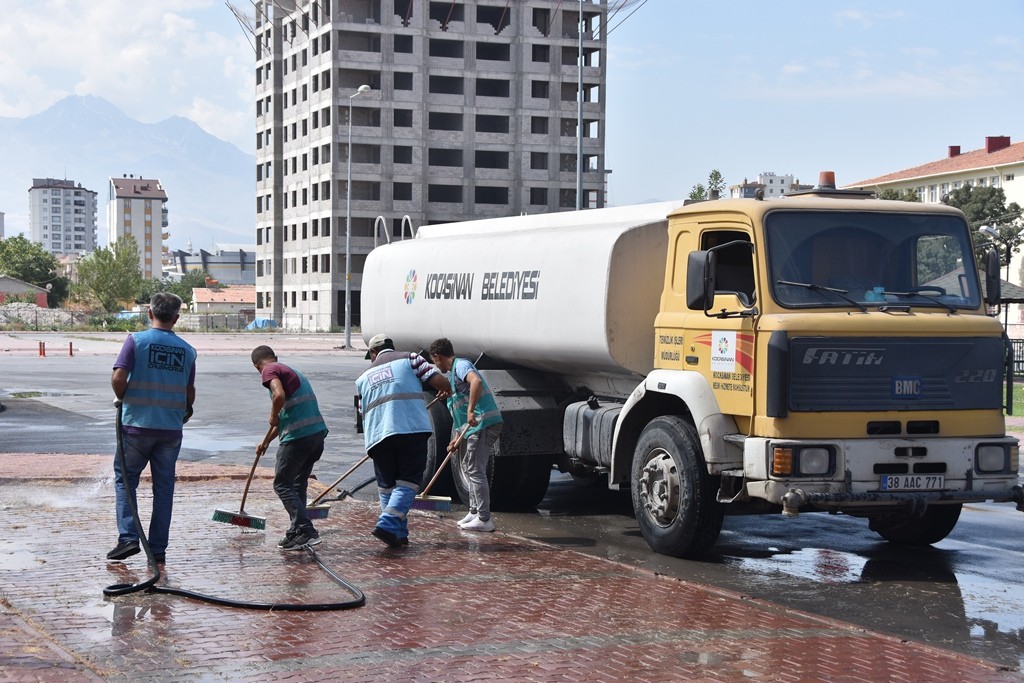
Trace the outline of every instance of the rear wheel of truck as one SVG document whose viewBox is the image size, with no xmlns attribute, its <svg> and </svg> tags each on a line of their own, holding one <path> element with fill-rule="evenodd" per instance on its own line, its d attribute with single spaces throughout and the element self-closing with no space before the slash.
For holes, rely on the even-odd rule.
<svg viewBox="0 0 1024 683">
<path fill-rule="evenodd" d="M 925 546 L 939 542 L 951 533 L 959 518 L 962 508 L 961 503 L 951 505 L 929 505 L 922 515 L 913 515 L 908 512 L 885 513 L 869 517 L 869 528 L 891 543 L 906 546 Z"/>
<path fill-rule="evenodd" d="M 717 502 L 715 481 L 707 472 L 696 429 L 684 419 L 674 416 L 662 416 L 651 421 L 644 429 L 635 449 L 631 473 L 631 487 L 634 511 L 643 536 L 653 550 L 662 554 L 679 557 L 698 557 L 712 547 L 719 537 L 724 515 L 723 506 Z"/>
<path fill-rule="evenodd" d="M 507 456 L 497 457 L 494 461 L 494 473 L 491 486 L 492 507 L 503 510 L 512 511 L 534 510 L 546 495 L 552 471 L 552 457 L 548 455 L 525 455 L 523 456 Z"/>
</svg>

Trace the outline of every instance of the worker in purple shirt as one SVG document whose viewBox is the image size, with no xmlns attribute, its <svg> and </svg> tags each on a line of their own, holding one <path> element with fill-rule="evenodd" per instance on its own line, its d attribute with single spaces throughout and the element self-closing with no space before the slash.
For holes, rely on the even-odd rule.
<svg viewBox="0 0 1024 683">
<path fill-rule="evenodd" d="M 148 464 L 151 470 L 153 499 L 148 538 L 150 548 L 157 563 L 164 563 L 169 537 L 175 480 L 175 470 L 182 439 L 182 426 L 191 418 L 195 396 L 195 367 L 197 354 L 194 348 L 175 334 L 173 328 L 179 317 L 182 300 L 174 294 L 164 292 L 153 295 L 148 312 L 151 328 L 127 336 L 113 367 L 111 385 L 116 398 L 121 402 L 121 436 L 124 464 L 124 471 L 120 458 L 115 456 L 114 464 L 118 544 L 106 555 L 109 560 L 123 560 L 138 553 L 140 548 L 131 502 L 135 497 L 141 473 Z"/>
</svg>

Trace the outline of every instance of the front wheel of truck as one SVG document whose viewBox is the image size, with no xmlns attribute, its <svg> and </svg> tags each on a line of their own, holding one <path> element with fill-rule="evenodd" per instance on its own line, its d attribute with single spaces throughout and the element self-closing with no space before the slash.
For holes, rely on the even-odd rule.
<svg viewBox="0 0 1024 683">
<path fill-rule="evenodd" d="M 915 515 L 908 512 L 900 512 L 875 515 L 869 517 L 869 528 L 891 543 L 906 546 L 925 546 L 939 542 L 951 533 L 959 518 L 962 508 L 961 504 L 929 505 L 923 514 Z"/>
<path fill-rule="evenodd" d="M 649 546 L 658 553 L 679 557 L 698 557 L 711 548 L 718 539 L 723 520 L 724 508 L 716 499 L 717 486 L 707 471 L 696 429 L 684 419 L 674 416 L 661 416 L 648 423 L 641 434 L 634 452 L 631 474 L 631 487 L 634 511 L 642 533 Z"/>
</svg>

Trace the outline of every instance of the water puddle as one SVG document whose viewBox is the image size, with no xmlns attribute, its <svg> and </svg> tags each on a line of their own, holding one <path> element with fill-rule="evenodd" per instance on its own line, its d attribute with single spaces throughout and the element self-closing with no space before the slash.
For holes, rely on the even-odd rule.
<svg viewBox="0 0 1024 683">
<path fill-rule="evenodd" d="M 743 558 L 739 560 L 740 566 L 760 574 L 774 572 L 780 572 L 793 576 L 829 584 L 841 584 L 854 583 L 861 580 L 862 571 L 867 563 L 866 559 L 857 555 L 823 548 L 805 548 L 786 553 L 781 552 L 766 558 Z"/>
</svg>

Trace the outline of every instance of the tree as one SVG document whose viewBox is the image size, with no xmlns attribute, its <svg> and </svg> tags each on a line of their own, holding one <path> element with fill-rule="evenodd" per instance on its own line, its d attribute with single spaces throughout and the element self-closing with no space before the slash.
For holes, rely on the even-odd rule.
<svg viewBox="0 0 1024 683">
<path fill-rule="evenodd" d="M 134 238 L 128 236 L 120 239 L 109 247 L 99 248 L 81 259 L 78 263 L 78 285 L 81 290 L 94 298 L 105 311 L 112 312 L 119 310 L 124 302 L 133 301 L 141 289 L 142 281 L 137 247 Z"/>
<path fill-rule="evenodd" d="M 706 200 L 712 198 L 717 198 L 722 197 L 726 188 L 724 177 L 718 170 L 714 169 L 709 173 L 707 186 L 701 183 L 694 185 L 687 199 L 697 201 Z"/>
<path fill-rule="evenodd" d="M 43 248 L 41 244 L 27 239 L 22 234 L 0 241 L 0 272 L 9 276 L 40 287 L 48 287 L 48 304 L 52 307 L 59 307 L 69 294 L 70 282 L 67 278 L 58 274 L 60 264 L 55 256 Z"/>
<path fill-rule="evenodd" d="M 893 200 L 911 202 L 921 202 L 920 196 L 916 189 L 898 190 L 891 188 L 885 188 L 877 195 L 879 199 L 888 200 Z"/>
<path fill-rule="evenodd" d="M 987 248 L 987 243 L 991 243 L 991 238 L 983 233 L 976 233 L 982 226 L 988 225 L 996 229 L 1000 235 L 999 240 L 1005 248 L 1000 250 L 1005 266 L 1014 252 L 1020 249 L 1023 240 L 1019 234 L 1022 226 L 1022 209 L 1015 201 L 1007 205 L 1004 189 L 989 186 L 979 187 L 965 185 L 954 190 L 944 198 L 945 203 L 960 209 L 964 212 L 974 232 L 975 244 L 979 245 L 979 257 Z"/>
</svg>

